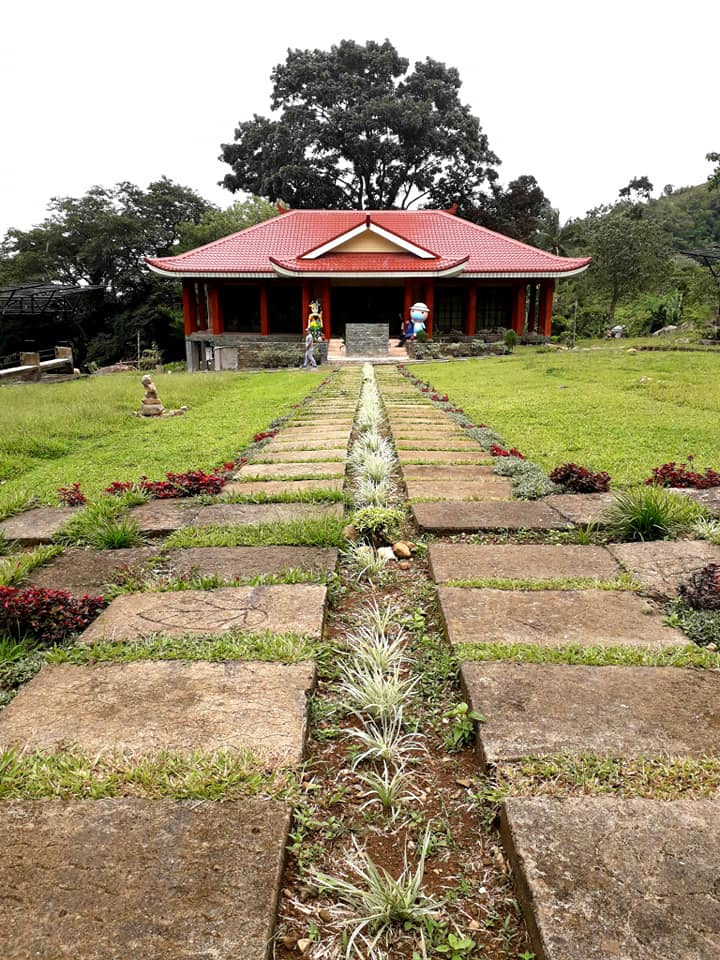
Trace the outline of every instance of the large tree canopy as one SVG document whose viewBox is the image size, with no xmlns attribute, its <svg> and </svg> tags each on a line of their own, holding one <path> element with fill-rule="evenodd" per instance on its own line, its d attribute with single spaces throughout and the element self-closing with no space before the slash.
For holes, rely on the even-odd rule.
<svg viewBox="0 0 720 960">
<path fill-rule="evenodd" d="M 431 196 L 434 188 L 455 183 L 459 170 L 466 193 L 496 179 L 494 165 L 499 164 L 477 119 L 459 99 L 461 82 L 457 70 L 429 58 L 408 72 L 409 64 L 389 42 L 360 44 L 345 40 L 330 50 L 289 50 L 287 60 L 273 69 L 272 110 L 280 114 L 276 120 L 257 115 L 236 127 L 234 144 L 223 144 L 221 158 L 233 168 L 222 183 L 233 192 L 241 190 L 298 208 L 372 209 L 407 208 Z"/>
<path fill-rule="evenodd" d="M 138 333 L 147 347 L 154 340 L 167 350 L 173 344 L 172 325 L 177 316 L 179 298 L 174 286 L 149 273 L 143 262 L 144 255 L 170 255 L 178 251 L 180 234 L 186 223 L 196 223 L 213 207 L 195 192 L 164 177 L 150 184 L 145 190 L 127 181 L 110 188 L 95 186 L 82 197 L 55 197 L 49 204 L 49 218 L 27 231 L 10 229 L 0 247 L 0 286 L 38 280 L 103 287 L 105 298 L 88 300 L 86 310 L 77 316 L 73 330 L 30 330 L 6 320 L 0 326 L 0 354 L 15 351 L 29 338 L 45 340 L 50 337 L 70 338 L 80 361 L 86 357 L 103 362 L 116 359 L 136 346 Z M 52 345 L 52 341 L 37 344 L 44 347 Z"/>
</svg>

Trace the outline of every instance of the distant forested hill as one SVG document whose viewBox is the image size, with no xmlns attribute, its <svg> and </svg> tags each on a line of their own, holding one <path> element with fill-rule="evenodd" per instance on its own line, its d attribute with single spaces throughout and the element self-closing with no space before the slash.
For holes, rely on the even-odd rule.
<svg viewBox="0 0 720 960">
<path fill-rule="evenodd" d="M 720 190 L 708 190 L 708 183 L 675 189 L 666 186 L 663 196 L 649 202 L 649 206 L 663 229 L 672 236 L 673 249 L 678 250 L 705 247 L 720 246 Z"/>
</svg>

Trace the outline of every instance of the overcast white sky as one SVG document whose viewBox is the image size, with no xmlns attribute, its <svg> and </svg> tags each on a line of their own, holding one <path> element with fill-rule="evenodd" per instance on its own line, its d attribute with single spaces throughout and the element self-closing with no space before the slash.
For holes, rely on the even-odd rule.
<svg viewBox="0 0 720 960">
<path fill-rule="evenodd" d="M 236 199 L 216 184 L 229 169 L 217 159 L 221 142 L 231 142 L 236 123 L 270 111 L 270 72 L 290 48 L 328 48 L 342 39 L 389 41 L 412 63 L 428 56 L 458 68 L 463 83 L 461 99 L 470 105 L 502 162 L 500 173 L 503 184 L 522 173 L 533 174 L 564 220 L 613 199 L 632 176 L 648 175 L 658 193 L 665 184 L 686 185 L 704 181 L 712 168 L 704 154 L 720 148 L 717 96 L 717 45 L 720 5 L 716 0 L 606 0 L 598 4 L 571 0 L 518 0 L 412 4 L 404 0 L 229 2 L 222 0 L 114 0 L 9 0 L 2 11 L 0 183 L 0 238 L 10 226 L 26 229 L 44 219 L 51 196 L 81 196 L 93 185 L 129 180 L 143 187 L 164 174 L 223 207 Z"/>
</svg>

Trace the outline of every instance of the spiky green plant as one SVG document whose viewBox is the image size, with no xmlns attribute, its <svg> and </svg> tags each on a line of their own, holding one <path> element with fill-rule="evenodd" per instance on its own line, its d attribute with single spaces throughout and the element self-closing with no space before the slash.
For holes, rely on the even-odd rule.
<svg viewBox="0 0 720 960">
<path fill-rule="evenodd" d="M 365 580 L 371 583 L 379 583 L 385 576 L 388 558 L 376 550 L 373 546 L 363 543 L 351 543 L 343 554 L 344 558 L 357 580 Z"/>
<path fill-rule="evenodd" d="M 337 912 L 348 934 L 345 957 L 378 958 L 377 948 L 382 942 L 387 948 L 397 930 L 407 926 L 417 926 L 421 931 L 426 922 L 432 920 L 443 903 L 422 892 L 425 864 L 430 842 L 430 833 L 428 829 L 420 845 L 417 864 L 413 869 L 410 865 L 407 846 L 404 851 L 403 868 L 398 878 L 393 877 L 382 867 L 376 865 L 367 853 L 354 841 L 354 850 L 344 859 L 351 879 L 334 877 L 316 870 L 312 871 L 313 879 L 320 889 L 336 897 L 339 901 Z"/>
<path fill-rule="evenodd" d="M 402 707 L 398 707 L 387 716 L 372 721 L 362 717 L 362 727 L 349 729 L 345 735 L 358 743 L 360 750 L 354 757 L 352 763 L 353 769 L 365 761 L 384 761 L 400 768 L 407 762 L 423 752 L 427 753 L 427 748 L 421 734 L 404 730 Z"/>
<path fill-rule="evenodd" d="M 375 667 L 369 667 L 362 664 L 344 666 L 342 673 L 342 681 L 339 686 L 339 692 L 348 702 L 353 711 L 377 718 L 388 717 L 410 699 L 418 683 L 420 678 L 403 676 L 400 665 L 396 664 L 390 671 L 382 671 Z"/>
<path fill-rule="evenodd" d="M 392 769 L 383 761 L 382 771 L 371 771 L 356 774 L 357 778 L 368 790 L 363 796 L 367 798 L 360 808 L 360 812 L 376 804 L 380 806 L 385 813 L 389 813 L 394 822 L 401 807 L 408 802 L 413 801 L 419 802 L 420 796 L 411 789 L 412 777 L 401 767 Z"/>
<path fill-rule="evenodd" d="M 685 496 L 670 493 L 662 487 L 644 486 L 615 495 L 615 501 L 607 510 L 604 519 L 606 532 L 613 540 L 628 541 L 648 541 L 674 538 L 689 531 L 697 520 L 705 514 L 705 509 Z"/>
<path fill-rule="evenodd" d="M 703 516 L 697 519 L 692 527 L 692 532 L 700 538 L 715 544 L 720 544 L 720 518 L 712 518 Z"/>
</svg>

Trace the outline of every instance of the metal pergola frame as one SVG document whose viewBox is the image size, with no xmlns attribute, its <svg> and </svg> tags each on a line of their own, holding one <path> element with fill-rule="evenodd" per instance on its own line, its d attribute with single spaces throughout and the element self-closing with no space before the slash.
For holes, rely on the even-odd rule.
<svg viewBox="0 0 720 960">
<path fill-rule="evenodd" d="M 79 286 L 42 282 L 15 284 L 14 286 L 0 287 L 0 317 L 37 317 L 51 315 L 69 318 L 77 311 L 81 295 L 102 290 L 101 286 Z"/>
</svg>

